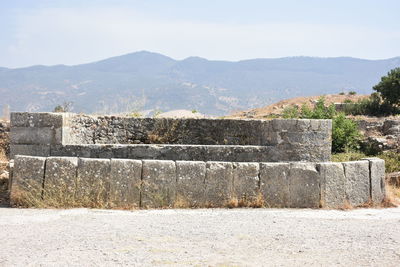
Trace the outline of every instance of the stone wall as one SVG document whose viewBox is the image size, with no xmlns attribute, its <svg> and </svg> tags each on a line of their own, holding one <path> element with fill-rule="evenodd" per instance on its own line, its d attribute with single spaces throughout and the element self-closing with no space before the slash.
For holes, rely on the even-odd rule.
<svg viewBox="0 0 400 267">
<path fill-rule="evenodd" d="M 325 120 L 285 119 L 263 120 L 204 119 L 137 118 L 106 116 L 91 116 L 72 114 L 50 113 L 11 113 L 11 156 L 17 155 L 50 156 L 56 155 L 92 157 L 99 149 L 108 148 L 103 144 L 111 144 L 115 145 L 126 144 L 131 145 L 121 150 L 131 151 L 129 158 L 137 158 L 137 151 L 156 151 L 158 147 L 151 144 L 164 144 L 161 150 L 166 151 L 162 157 L 149 157 L 153 159 L 165 159 L 178 160 L 192 157 L 199 160 L 268 161 L 330 161 L 331 141 L 331 120 Z M 96 151 L 84 155 L 79 152 L 87 149 Z M 222 156 L 204 156 L 194 157 L 200 153 L 204 155 L 214 155 L 218 153 Z M 255 155 L 253 160 L 248 157 L 249 151 Z M 168 154 L 181 156 L 168 158 Z M 96 144 L 99 146 L 86 146 L 89 144 Z M 107 157 L 120 157 L 112 154 Z M 188 153 L 186 157 L 181 153 Z"/>
<path fill-rule="evenodd" d="M 67 206 L 69 201 L 87 206 L 95 203 L 103 207 L 134 207 L 153 208 L 176 207 L 225 207 L 236 202 L 245 206 L 258 205 L 269 207 L 314 208 L 322 207 L 339 208 L 350 205 L 355 206 L 382 202 L 385 194 L 384 187 L 384 160 L 372 158 L 359 161 L 339 163 L 326 162 L 322 163 L 300 162 L 265 163 L 221 162 L 154 160 L 106 159 L 66 157 L 42 157 L 16 156 L 12 181 L 11 200 L 17 205 L 26 199 L 53 203 L 55 199 L 62 199 Z"/>
</svg>

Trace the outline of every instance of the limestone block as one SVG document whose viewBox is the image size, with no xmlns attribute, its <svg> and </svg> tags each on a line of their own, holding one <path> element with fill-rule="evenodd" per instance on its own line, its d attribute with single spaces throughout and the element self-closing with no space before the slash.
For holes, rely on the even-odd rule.
<svg viewBox="0 0 400 267">
<path fill-rule="evenodd" d="M 345 204 L 346 200 L 345 185 L 345 178 L 343 166 L 341 163 L 327 162 L 323 162 L 325 163 L 320 163 L 316 166 L 319 170 L 321 178 L 321 203 L 322 207 L 333 208 L 342 208 Z"/>
<path fill-rule="evenodd" d="M 139 207 L 140 203 L 140 189 L 141 185 L 142 165 L 142 161 L 138 160 L 120 159 L 111 159 L 110 190 L 109 194 L 111 205 L 121 208 Z"/>
<path fill-rule="evenodd" d="M 162 155 L 161 151 L 162 147 L 161 146 L 153 145 L 147 145 L 141 144 L 139 145 L 132 145 L 128 146 L 128 148 L 127 157 L 131 159 L 161 159 Z M 169 158 L 169 160 L 174 160 L 171 158 Z"/>
<path fill-rule="evenodd" d="M 289 181 L 290 163 L 260 163 L 260 190 L 262 194 L 266 207 L 288 207 L 289 203 Z"/>
<path fill-rule="evenodd" d="M 19 112 L 12 112 L 10 116 L 10 121 L 11 127 L 46 127 L 61 128 L 63 125 L 63 114 L 59 113 L 39 113 Z"/>
<path fill-rule="evenodd" d="M 212 207 L 219 207 L 224 206 L 228 203 L 232 196 L 233 186 L 233 167 L 232 163 L 228 162 L 207 162 L 206 167 L 207 167 L 206 174 L 206 182 L 205 180 L 206 188 L 206 193 L 205 191 L 206 199 L 206 205 Z"/>
<path fill-rule="evenodd" d="M 25 205 L 28 203 L 33 204 L 41 201 L 43 192 L 42 188 L 43 184 L 46 158 L 44 157 L 20 156 L 16 156 L 14 160 L 14 166 L 12 183 L 11 190 L 10 200 L 12 205 Z"/>
<path fill-rule="evenodd" d="M 233 163 L 233 195 L 239 200 L 244 201 L 244 203 L 250 203 L 254 202 L 257 198 L 259 193 L 259 163 Z"/>
<path fill-rule="evenodd" d="M 16 155 L 39 156 L 44 156 L 42 157 L 50 156 L 50 145 L 29 145 L 11 144 L 10 147 L 10 157 L 14 159 Z"/>
<path fill-rule="evenodd" d="M 173 207 L 175 202 L 176 192 L 176 169 L 175 162 L 167 160 L 163 161 L 159 160 L 143 160 L 142 177 L 142 186 L 141 193 L 142 191 L 141 206 L 143 207 L 150 208 Z"/>
<path fill-rule="evenodd" d="M 76 200 L 84 206 L 86 207 L 90 207 L 94 204 L 107 207 L 109 200 L 110 178 L 110 159 L 99 159 L 79 158 L 78 164 L 77 179 L 77 183 Z"/>
<path fill-rule="evenodd" d="M 370 178 L 370 189 L 372 201 L 377 204 L 380 204 L 383 200 L 385 196 L 386 193 L 385 188 L 385 161 L 381 159 L 377 158 L 366 158 L 365 160 L 369 160 Z"/>
<path fill-rule="evenodd" d="M 205 189 L 206 167 L 206 163 L 202 161 L 176 161 L 177 181 L 177 206 L 181 205 L 183 207 L 203 207 L 205 204 Z"/>
<path fill-rule="evenodd" d="M 52 156 L 56 156 L 61 157 L 59 156 L 73 157 L 77 157 L 90 158 L 91 156 L 91 149 L 90 145 L 51 145 L 50 150 L 51 157 Z"/>
<path fill-rule="evenodd" d="M 66 205 L 74 202 L 75 198 L 76 184 L 76 179 L 78 163 L 78 158 L 74 157 L 48 157 L 46 163 L 45 177 L 44 186 L 44 198 L 47 200 L 57 202 L 57 204 L 65 203 Z"/>
<path fill-rule="evenodd" d="M 346 179 L 346 184 L 345 188 L 347 197 L 350 205 L 354 206 L 358 206 L 368 202 L 370 197 L 370 192 L 369 169 L 369 161 L 353 161 L 351 162 L 343 162 L 344 171 Z"/>
<path fill-rule="evenodd" d="M 288 119 L 287 119 L 273 119 L 271 122 L 273 131 L 280 132 L 296 131 L 297 127 L 297 125 L 300 121 L 300 124 L 307 124 L 309 127 L 309 120 Z"/>
<path fill-rule="evenodd" d="M 313 125 L 315 125 L 315 120 L 305 119 L 298 119 L 297 121 L 296 119 L 295 127 L 292 128 L 292 132 L 305 132 L 311 130 Z M 314 121 L 313 123 L 311 122 Z"/>
<path fill-rule="evenodd" d="M 289 207 L 298 208 L 318 208 L 320 205 L 320 176 L 315 163 L 301 162 L 294 163 L 290 163 L 289 188 Z"/>
<path fill-rule="evenodd" d="M 43 145 L 50 144 L 61 144 L 62 140 L 61 128 L 41 127 L 43 128 L 33 127 L 11 127 L 10 134 L 10 140 L 12 144 L 45 144 Z"/>
</svg>

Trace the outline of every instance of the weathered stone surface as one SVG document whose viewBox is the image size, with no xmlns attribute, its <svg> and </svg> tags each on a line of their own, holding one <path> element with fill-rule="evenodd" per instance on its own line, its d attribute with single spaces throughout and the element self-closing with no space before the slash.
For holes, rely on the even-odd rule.
<svg viewBox="0 0 400 267">
<path fill-rule="evenodd" d="M 354 161 L 352 162 L 343 162 L 344 171 L 346 179 L 346 183 L 345 187 L 346 195 L 350 205 L 354 206 L 358 206 L 364 204 L 368 202 L 370 198 L 369 163 L 368 161 Z"/>
<path fill-rule="evenodd" d="M 77 185 L 76 182 L 77 176 L 78 158 L 74 157 L 48 157 L 46 163 L 45 177 L 44 184 L 44 198 L 47 199 L 58 202 L 58 204 L 67 203 L 73 203 L 75 199 L 75 193 Z"/>
<path fill-rule="evenodd" d="M 91 156 L 91 150 L 92 150 L 90 145 L 51 145 L 50 148 L 50 152 L 52 156 L 61 157 L 75 157 L 90 158 Z"/>
<path fill-rule="evenodd" d="M 370 178 L 370 190 L 371 198 L 374 203 L 378 204 L 382 203 L 386 193 L 385 186 L 385 161 L 381 159 L 377 158 L 366 158 L 365 160 L 369 160 Z"/>
<path fill-rule="evenodd" d="M 33 127 L 12 127 L 10 133 L 10 140 L 12 144 L 45 144 L 43 145 L 50 144 L 61 144 L 62 138 L 61 132 L 61 128 L 41 127 L 43 128 Z"/>
<path fill-rule="evenodd" d="M 176 169 L 175 162 L 166 160 L 165 161 L 147 160 L 143 160 L 142 177 L 142 186 L 141 193 L 142 191 L 141 206 L 143 207 L 150 208 L 173 207 L 175 203 L 176 191 Z"/>
<path fill-rule="evenodd" d="M 26 204 L 27 202 L 34 203 L 41 200 L 43 191 L 42 189 L 44 178 L 44 174 L 46 158 L 44 157 L 16 156 L 14 160 L 14 166 L 13 175 L 10 198 L 12 205 Z"/>
<path fill-rule="evenodd" d="M 260 163 L 260 190 L 263 196 L 266 207 L 289 207 L 289 183 L 290 163 Z"/>
<path fill-rule="evenodd" d="M 37 156 L 41 156 L 45 157 L 50 156 L 51 152 L 50 151 L 50 145 L 29 145 L 11 144 L 10 147 L 10 157 L 13 158 L 17 155 Z"/>
<path fill-rule="evenodd" d="M 298 208 L 318 208 L 320 204 L 320 177 L 319 173 L 316 168 L 316 164 L 312 163 L 290 163 L 289 188 L 289 207 Z"/>
<path fill-rule="evenodd" d="M 206 201 L 205 196 L 205 189 L 206 167 L 206 163 L 201 161 L 176 161 L 177 181 L 177 201 L 180 206 L 185 207 L 203 207 Z"/>
<path fill-rule="evenodd" d="M 206 205 L 212 207 L 220 207 L 225 205 L 231 200 L 233 191 L 233 167 L 232 163 L 228 162 L 207 162 L 206 179 L 205 183 L 206 185 L 206 193 L 205 191 L 206 199 Z"/>
<path fill-rule="evenodd" d="M 121 208 L 122 207 L 130 208 L 128 207 L 139 207 L 140 203 L 140 189 L 141 185 L 142 165 L 142 161 L 138 160 L 120 159 L 111 159 L 110 190 L 109 194 L 110 198 L 111 205 Z"/>
<path fill-rule="evenodd" d="M 155 159 L 164 160 L 236 161 L 241 162 L 282 161 L 325 161 L 330 159 L 330 128 L 324 126 L 329 126 L 331 122 L 324 120 L 291 120 L 279 119 L 267 121 L 257 120 L 223 119 L 180 119 L 158 118 L 135 118 L 108 116 L 89 116 L 73 114 L 65 114 L 61 115 L 50 113 L 31 113 L 17 113 L 12 116 L 13 124 L 15 134 L 13 138 L 14 142 L 34 144 L 36 143 L 55 144 L 71 145 L 78 144 L 164 144 L 163 146 L 136 146 L 127 148 L 119 146 L 89 146 L 90 157 L 105 158 Z M 60 149 L 54 149 L 54 156 L 60 155 Z M 187 145 L 191 146 L 169 146 L 165 144 Z M 74 152 L 70 148 L 62 152 L 71 151 L 71 157 Z M 50 122 L 44 123 L 47 117 Z"/>
<path fill-rule="evenodd" d="M 327 162 L 322 163 L 318 163 L 317 167 L 319 171 L 321 179 L 321 203 L 322 207 L 333 208 L 341 208 L 345 206 L 346 200 L 345 185 L 346 183 L 344 173 L 343 165 L 341 163 Z"/>
<path fill-rule="evenodd" d="M 85 206 L 91 207 L 94 204 L 107 207 L 109 202 L 110 180 L 110 159 L 97 159 L 79 158 L 78 164 L 77 179 L 77 184 L 76 199 Z"/>
<path fill-rule="evenodd" d="M 257 198 L 259 193 L 259 163 L 233 163 L 233 194 L 237 199 L 245 202 L 246 203 L 250 203 L 254 202 Z"/>
<path fill-rule="evenodd" d="M 72 156 L 96 158 L 118 158 L 141 159 L 166 160 L 206 161 L 252 162 L 275 162 L 292 160 L 297 161 L 303 160 L 308 161 L 317 161 L 315 157 L 323 158 L 329 160 L 330 156 L 325 157 L 324 153 L 322 153 L 322 147 L 295 145 L 263 146 L 253 146 L 207 145 L 171 145 L 165 144 L 161 145 L 151 144 L 119 145 L 114 145 L 95 144 L 91 145 L 51 145 L 51 156 Z"/>
<path fill-rule="evenodd" d="M 63 123 L 63 114 L 59 113 L 47 113 L 19 112 L 12 112 L 10 116 L 11 127 L 51 127 L 58 128 L 62 127 Z"/>
</svg>

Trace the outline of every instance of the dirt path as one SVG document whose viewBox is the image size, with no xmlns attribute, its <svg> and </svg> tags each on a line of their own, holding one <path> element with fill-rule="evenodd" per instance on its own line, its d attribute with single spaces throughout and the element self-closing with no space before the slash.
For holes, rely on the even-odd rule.
<svg viewBox="0 0 400 267">
<path fill-rule="evenodd" d="M 374 210 L 370 209 L 347 211 L 255 209 L 174 210 L 120 211 L 76 209 L 72 210 L 34 210 L 1 208 L 0 213 L 0 266 L 93 266 L 128 265 L 139 266 L 162 265 L 185 266 L 267 266 L 276 265 L 293 266 L 302 265 L 385 266 L 400 266 L 400 208 Z"/>
</svg>

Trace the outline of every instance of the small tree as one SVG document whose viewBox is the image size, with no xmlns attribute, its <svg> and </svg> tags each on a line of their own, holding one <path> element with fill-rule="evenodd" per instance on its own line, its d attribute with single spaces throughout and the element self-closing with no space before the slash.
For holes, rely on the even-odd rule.
<svg viewBox="0 0 400 267">
<path fill-rule="evenodd" d="M 64 102 L 63 104 L 59 105 L 58 105 L 54 108 L 53 112 L 59 112 L 57 113 L 62 112 L 60 113 L 65 112 L 69 112 L 73 109 L 72 108 L 73 103 L 71 102 Z"/>
<path fill-rule="evenodd" d="M 372 88 L 376 91 L 379 92 L 382 97 L 384 101 L 392 106 L 396 106 L 400 105 L 400 68 L 395 68 L 388 72 L 389 73 L 385 76 L 381 77 L 381 81 L 376 85 Z"/>
</svg>

